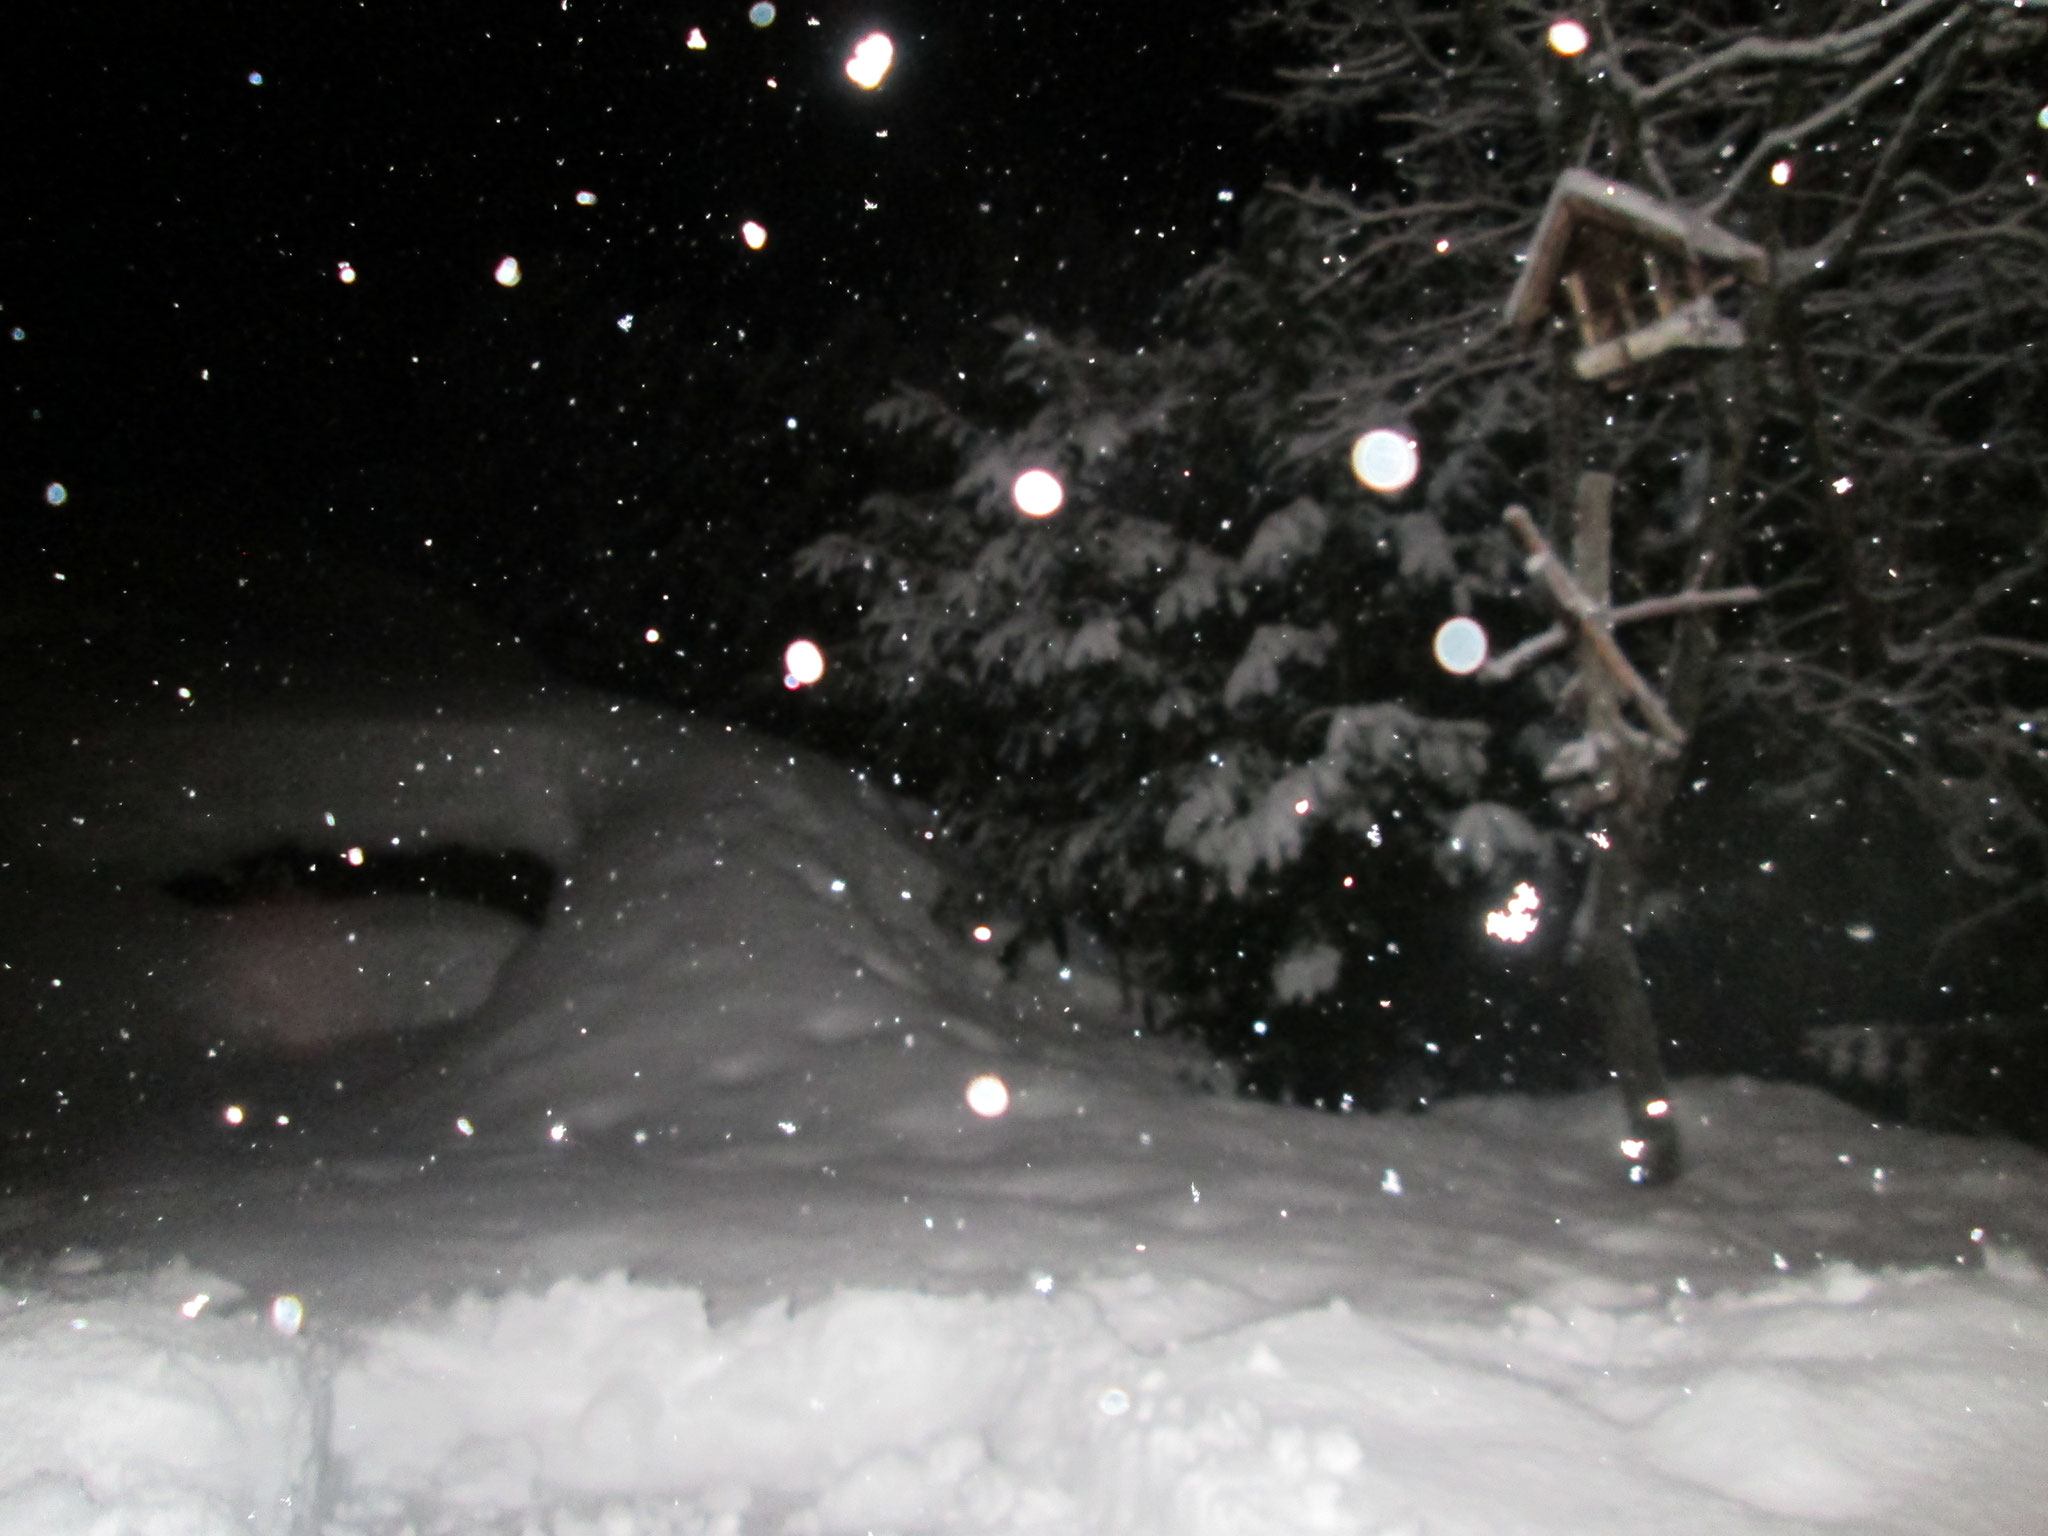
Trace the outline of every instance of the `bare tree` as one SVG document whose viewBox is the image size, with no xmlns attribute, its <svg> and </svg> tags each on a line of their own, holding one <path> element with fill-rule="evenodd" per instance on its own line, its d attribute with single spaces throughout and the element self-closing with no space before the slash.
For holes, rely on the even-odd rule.
<svg viewBox="0 0 2048 1536">
<path fill-rule="evenodd" d="M 1395 0 L 1292 0 L 1265 16 L 1313 55 L 1271 100 L 1282 123 L 1338 125 L 1379 160 L 1348 188 L 1318 182 L 1276 188 L 1313 222 L 1325 276 L 1310 289 L 1327 307 L 1329 373 L 1304 392 L 1309 442 L 1341 441 L 1373 402 L 1399 406 L 1448 445 L 1432 501 L 1468 521 L 1487 496 L 1526 495 L 1564 522 L 1582 469 L 1615 470 L 1619 597 L 1756 581 L 1770 600 L 1717 644 L 1711 609 L 1638 635 L 1681 730 L 1731 706 L 1771 712 L 1806 743 L 1804 796 L 1826 800 L 1857 771 L 1901 786 L 1942 833 L 1957 865 L 1986 882 L 1981 922 L 2048 895 L 2044 807 L 2048 520 L 2048 89 L 2048 6 L 1968 0 L 1686 6 L 1596 2 L 1573 38 L 1550 9 L 1493 0 L 1438 6 Z M 1496 321 L 1551 185 L 1580 166 L 1768 251 L 1768 277 L 1720 301 L 1746 341 L 1677 375 L 1621 374 L 1619 390 L 1590 388 L 1518 350 Z M 1631 851 L 1609 863 L 1621 891 L 1635 890 L 1688 759 L 1669 752 L 1651 776 L 1603 798 L 1620 806 L 1594 817 Z M 1583 958 L 1620 972 L 1589 988 L 1599 1009 L 1647 1012 L 1629 955 L 1629 902 L 1581 923 Z M 1537 477 L 1494 448 L 1515 420 L 1547 419 L 1550 462 Z M 1652 1177 L 1675 1171 L 1676 1143 L 1652 1152 Z M 1616 1065 L 1639 1116 L 1643 1074 Z"/>
</svg>

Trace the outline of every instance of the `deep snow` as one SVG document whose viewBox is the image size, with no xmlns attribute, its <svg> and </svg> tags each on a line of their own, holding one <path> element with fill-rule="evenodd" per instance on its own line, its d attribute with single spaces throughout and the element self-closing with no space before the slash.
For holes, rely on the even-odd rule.
<svg viewBox="0 0 2048 1536">
<path fill-rule="evenodd" d="M 1422 1117 L 1329 1116 L 1216 1096 L 1185 1049 L 1137 1037 L 1100 971 L 1039 957 L 1018 981 L 928 913 L 939 879 L 920 817 L 843 768 L 763 737 L 554 687 L 521 698 L 264 708 L 52 738 L 0 783 L 6 1068 L 33 1073 L 41 1042 L 175 1029 L 226 1043 L 259 1030 L 288 1046 L 286 1064 L 252 1075 L 189 1046 L 209 1099 L 84 1173 L 21 1184 L 0 1206 L 8 1313 L 0 1329 L 0 1533 L 973 1533 L 1885 1533 L 2048 1531 L 2048 1283 L 2048 1162 L 2022 1147 L 1884 1128 L 1811 1089 L 1734 1080 L 1682 1085 L 1690 1173 L 1672 1190 L 1624 1184 L 1611 1099 L 1453 1101 Z M 565 876 L 538 934 L 413 900 L 194 917 L 159 891 L 167 878 L 283 843 L 328 849 L 457 844 L 538 852 Z M 993 1072 L 1012 1096 L 996 1119 L 969 1110 L 965 1085 Z M 277 1327 L 279 1296 L 303 1305 L 302 1328 Z M 425 1000 L 438 980 L 482 1011 Z M 404 1026 L 378 1080 L 378 1040 Z"/>
</svg>

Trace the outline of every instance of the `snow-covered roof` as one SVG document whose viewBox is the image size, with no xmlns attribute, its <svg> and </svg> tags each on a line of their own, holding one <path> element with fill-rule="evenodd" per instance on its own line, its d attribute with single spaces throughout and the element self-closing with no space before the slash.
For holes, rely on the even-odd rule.
<svg viewBox="0 0 2048 1536">
<path fill-rule="evenodd" d="M 1762 283 L 1769 279 L 1769 257 L 1763 248 L 1724 229 L 1691 210 L 1668 203 L 1636 186 L 1574 167 L 1560 174 L 1536 231 L 1527 262 L 1507 305 L 1506 316 L 1509 326 L 1526 333 L 1549 312 L 1574 231 L 1588 221 L 1635 234 L 1649 243 L 1737 268 L 1748 281 Z"/>
</svg>

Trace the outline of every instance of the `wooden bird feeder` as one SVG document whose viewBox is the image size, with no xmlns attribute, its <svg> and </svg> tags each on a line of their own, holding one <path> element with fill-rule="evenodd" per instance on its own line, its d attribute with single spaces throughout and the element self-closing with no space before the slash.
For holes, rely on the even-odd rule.
<svg viewBox="0 0 2048 1536">
<path fill-rule="evenodd" d="M 1581 342 L 1572 364 L 1579 378 L 1622 388 L 1651 361 L 1677 351 L 1725 351 L 1741 348 L 1745 339 L 1741 322 L 1720 312 L 1715 296 L 1741 281 L 1762 285 L 1770 277 L 1768 252 L 1698 216 L 1634 187 L 1576 167 L 1560 175 L 1537 229 L 1527 263 L 1507 305 L 1507 321 L 1525 345 L 1553 314 L 1568 316 Z"/>
</svg>

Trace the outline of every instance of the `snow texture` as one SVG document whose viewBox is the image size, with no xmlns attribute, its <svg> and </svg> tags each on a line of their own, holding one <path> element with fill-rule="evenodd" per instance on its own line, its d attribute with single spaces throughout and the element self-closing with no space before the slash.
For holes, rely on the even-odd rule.
<svg viewBox="0 0 2048 1536">
<path fill-rule="evenodd" d="M 1692 1167 L 1674 1190 L 1624 1184 L 1611 1099 L 1452 1101 L 1426 1117 L 1334 1117 L 1198 1093 L 1184 1052 L 1135 1036 L 1107 979 L 1039 955 L 1016 981 L 928 914 L 939 876 L 921 815 L 836 766 L 760 736 L 556 691 L 495 713 L 253 718 L 110 738 L 13 781 L 0 853 L 37 843 L 38 951 L 9 950 L 17 981 L 47 985 L 47 957 L 107 952 L 136 914 L 110 887 L 274 845 L 455 840 L 542 853 L 565 875 L 546 925 L 511 954 L 437 1070 L 359 1100 L 280 1080 L 239 1129 L 195 1104 L 187 1138 L 0 1201 L 0 1534 L 230 1533 L 782 1536 L 987 1532 L 1186 1536 L 1908 1533 L 2036 1530 L 2048 1501 L 2048 1288 L 2030 1257 L 2048 1236 L 2043 1158 L 2020 1147 L 1882 1128 L 1813 1090 L 1738 1080 L 1690 1082 L 1675 1095 Z M 377 1030 L 433 1030 L 410 996 L 372 986 L 273 1023 L 295 1054 Z M 233 925 L 215 925 L 180 975 L 234 975 Z M 983 1119 L 962 1092 L 987 1072 L 1008 1084 L 1008 1113 Z M 303 1301 L 304 1329 L 278 1331 L 271 1299 Z M 382 916 L 380 934 L 427 921 L 414 905 Z M 205 1007 L 239 1006 L 204 979 Z"/>
</svg>

